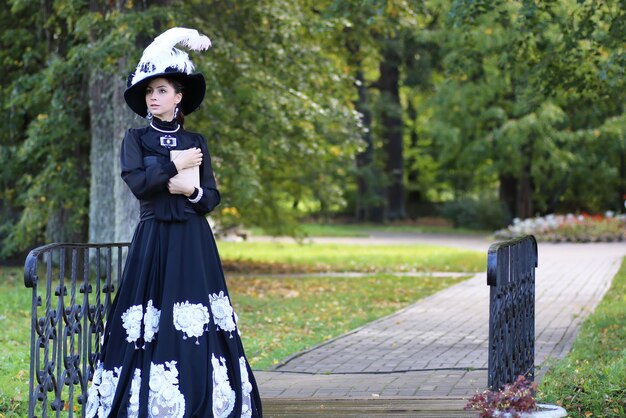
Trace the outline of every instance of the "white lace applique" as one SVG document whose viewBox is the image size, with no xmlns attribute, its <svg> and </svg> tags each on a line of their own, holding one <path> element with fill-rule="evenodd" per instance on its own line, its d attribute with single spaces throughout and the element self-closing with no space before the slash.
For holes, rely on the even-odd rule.
<svg viewBox="0 0 626 418">
<path fill-rule="evenodd" d="M 136 370 L 135 368 L 133 379 L 131 383 L 130 396 L 129 404 L 127 412 L 128 414 L 128 418 L 139 418 L 139 400 L 141 381 L 141 371 L 138 367 Z"/>
<path fill-rule="evenodd" d="M 241 375 L 242 393 L 242 403 L 241 418 L 252 418 L 252 408 L 251 399 L 250 395 L 252 391 L 252 386 L 250 382 L 245 358 L 243 356 L 239 358 L 240 371 Z"/>
<path fill-rule="evenodd" d="M 150 363 L 150 393 L 148 397 L 148 414 L 150 418 L 183 418 L 185 415 L 185 398 L 178 388 L 178 371 L 175 361 L 166 361 L 165 365 Z"/>
<path fill-rule="evenodd" d="M 110 412 L 114 395 L 117 387 L 121 371 L 121 367 L 114 368 L 114 370 L 105 370 L 99 361 L 94 374 L 92 386 L 88 389 L 88 397 L 86 409 L 86 417 L 91 418 L 96 416 L 101 417 L 107 417 Z"/>
<path fill-rule="evenodd" d="M 145 342 L 151 342 L 154 338 L 159 329 L 159 323 L 161 311 L 153 307 L 153 301 L 149 299 L 146 309 L 144 317 L 144 324 L 145 328 L 144 333 L 144 338 Z"/>
<path fill-rule="evenodd" d="M 135 342 L 135 349 L 142 348 L 137 345 L 137 341 L 141 335 L 142 321 L 144 325 L 144 341 L 149 342 L 153 341 L 155 336 L 159 329 L 160 310 L 156 309 L 153 305 L 153 301 L 149 300 L 144 314 L 142 305 L 134 305 L 128 308 L 121 316 L 123 324 L 127 334 L 126 340 L 129 342 Z"/>
<path fill-rule="evenodd" d="M 125 328 L 127 335 L 126 339 L 129 343 L 134 341 L 135 345 L 135 348 L 138 348 L 136 344 L 141 335 L 141 324 L 143 317 L 143 309 L 142 305 L 133 305 L 126 310 L 122 315 L 121 318 L 123 322 L 123 327 Z"/>
<path fill-rule="evenodd" d="M 211 361 L 213 369 L 212 377 L 213 383 L 213 416 L 217 418 L 223 418 L 228 416 L 234 408 L 236 395 L 229 382 L 227 367 L 224 358 L 220 356 L 219 361 L 213 353 Z"/>
<path fill-rule="evenodd" d="M 240 336 L 242 335 L 240 326 L 239 325 L 239 318 L 236 312 L 233 311 L 235 325 L 237 330 L 238 335 Z"/>
<path fill-rule="evenodd" d="M 99 404 L 98 387 L 101 381 L 103 368 L 102 364 L 98 360 L 94 373 L 92 384 L 88 390 L 88 396 L 87 403 L 85 408 L 86 412 L 86 418 L 94 418 L 98 410 Z"/>
<path fill-rule="evenodd" d="M 183 338 L 186 339 L 189 337 L 196 337 L 196 344 L 199 344 L 198 339 L 205 331 L 210 320 L 209 312 L 207 307 L 201 304 L 190 304 L 187 300 L 186 302 L 174 304 L 173 311 L 173 320 L 175 328 L 184 333 Z"/>
<path fill-rule="evenodd" d="M 219 291 L 221 293 L 209 295 L 211 309 L 216 325 L 223 330 L 231 333 L 230 337 L 232 338 L 232 333 L 236 328 L 234 320 L 233 309 L 227 296 L 225 296 L 223 291 Z"/>
</svg>

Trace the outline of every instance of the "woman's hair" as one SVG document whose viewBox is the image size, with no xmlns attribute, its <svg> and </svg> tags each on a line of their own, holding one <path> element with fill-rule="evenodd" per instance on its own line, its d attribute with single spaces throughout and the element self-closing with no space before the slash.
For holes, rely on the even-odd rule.
<svg viewBox="0 0 626 418">
<path fill-rule="evenodd" d="M 167 81 L 171 84 L 177 94 L 178 93 L 184 94 L 184 85 L 179 81 L 173 78 L 171 78 L 165 77 Z M 177 114 L 176 119 L 178 123 L 181 127 L 184 126 L 184 115 L 180 107 L 179 106 Z"/>
</svg>

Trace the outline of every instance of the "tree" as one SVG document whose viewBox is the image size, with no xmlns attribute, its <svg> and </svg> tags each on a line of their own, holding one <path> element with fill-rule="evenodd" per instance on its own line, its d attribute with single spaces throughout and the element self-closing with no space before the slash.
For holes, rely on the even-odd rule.
<svg viewBox="0 0 626 418">
<path fill-rule="evenodd" d="M 406 57 L 412 52 L 405 47 L 407 40 L 418 30 L 417 17 L 422 2 L 410 1 L 365 2 L 356 4 L 331 0 L 326 6 L 325 15 L 335 26 L 337 42 L 345 49 L 334 51 L 346 60 L 346 65 L 355 81 L 355 101 L 357 109 L 361 112 L 365 130 L 362 137 L 366 147 L 356 158 L 358 170 L 356 204 L 357 219 L 378 222 L 406 218 L 405 204 L 404 119 L 405 110 L 402 104 L 400 91 L 404 80 Z"/>
<path fill-rule="evenodd" d="M 585 179 L 605 179 L 615 191 L 617 161 L 608 161 L 594 144 L 602 135 L 604 124 L 623 112 L 623 89 L 615 89 L 602 74 L 607 68 L 615 72 L 615 67 L 601 51 L 602 32 L 624 17 L 615 4 L 594 8 L 595 2 L 515 2 L 453 1 L 450 12 L 452 29 L 447 35 L 445 65 L 447 76 L 436 98 L 438 129 L 434 134 L 438 138 L 448 169 L 448 177 L 456 190 L 471 193 L 499 183 L 500 197 L 513 216 L 528 217 L 536 213 L 557 210 L 602 210 L 609 205 L 604 183 L 589 184 Z M 593 30 L 583 29 L 589 20 L 594 21 Z"/>
<path fill-rule="evenodd" d="M 7 221 L 1 230 L 4 255 L 50 240 L 85 241 L 90 213 L 92 240 L 127 240 L 138 211 L 120 179 L 117 154 L 124 129 L 131 123 L 145 124 L 133 118 L 121 99 L 126 77 L 140 57 L 142 48 L 164 30 L 175 25 L 194 27 L 207 34 L 215 41 L 213 51 L 192 58 L 200 71 L 206 75 L 208 88 L 205 104 L 189 122 L 187 128 L 201 132 L 208 138 L 223 197 L 222 209 L 212 214 L 218 218 L 265 227 L 276 232 L 294 231 L 301 205 L 329 211 L 343 202 L 341 185 L 350 174 L 346 168 L 358 142 L 358 120 L 347 93 L 348 80 L 336 64 L 317 44 L 325 35 L 313 9 L 278 0 L 261 4 L 255 2 L 219 3 L 208 6 L 203 2 L 101 3 L 53 2 L 40 11 L 38 2 L 21 2 L 2 13 L 9 29 L 3 48 L 4 59 L 19 64 L 5 67 L 8 71 L 3 108 L 11 110 L 10 128 L 2 146 L 2 163 L 17 159 L 17 165 L 4 164 L 7 175 L 4 185 L 2 210 L 17 219 L 16 226 Z M 24 15 L 19 24 L 33 29 L 42 21 L 46 22 L 38 36 L 25 36 L 14 49 L 9 42 L 21 36 L 14 17 Z M 90 171 L 89 154 L 93 160 L 92 193 L 89 188 Z M 25 60 L 36 56 L 35 64 Z M 112 212 L 110 202 L 116 202 Z"/>
</svg>

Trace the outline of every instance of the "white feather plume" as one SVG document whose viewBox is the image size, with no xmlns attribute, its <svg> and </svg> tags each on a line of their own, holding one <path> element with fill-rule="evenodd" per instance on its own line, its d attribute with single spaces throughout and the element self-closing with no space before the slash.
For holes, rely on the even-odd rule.
<svg viewBox="0 0 626 418">
<path fill-rule="evenodd" d="M 179 43 L 191 50 L 205 50 L 211 47 L 211 41 L 207 36 L 200 34 L 197 30 L 179 27 L 175 27 L 166 31 L 154 39 L 154 41 L 145 49 L 136 69 L 131 82 L 132 86 L 152 74 L 156 74 L 164 72 L 166 68 L 172 67 L 177 69 L 182 72 L 189 74 L 193 71 L 194 66 L 189 58 L 187 53 L 175 47 Z"/>
</svg>

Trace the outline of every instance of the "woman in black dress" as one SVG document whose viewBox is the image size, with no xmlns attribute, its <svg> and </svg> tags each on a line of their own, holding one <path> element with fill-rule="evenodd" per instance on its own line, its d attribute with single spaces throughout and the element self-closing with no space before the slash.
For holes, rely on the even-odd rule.
<svg viewBox="0 0 626 418">
<path fill-rule="evenodd" d="M 206 141 L 200 134 L 184 131 L 182 115 L 192 113 L 204 99 L 205 83 L 202 74 L 192 74 L 193 66 L 186 53 L 174 47 L 179 42 L 194 50 L 206 49 L 211 45 L 208 38 L 191 29 L 173 28 L 160 35 L 144 52 L 135 72 L 130 76 L 124 96 L 129 107 L 139 115 L 151 119 L 147 127 L 128 130 L 122 144 L 121 157 L 122 177 L 140 203 L 140 219 L 130 246 L 121 284 L 108 315 L 101 353 L 88 394 L 86 417 L 158 417 L 163 418 L 220 417 L 261 417 L 261 404 L 257 387 L 238 334 L 237 319 L 231 305 L 220 260 L 213 235 L 205 216 L 220 202 Z M 193 171 L 199 169 L 199 184 L 194 184 Z M 172 151 L 182 151 L 172 161 Z M 192 172 L 190 179 L 184 172 Z"/>
</svg>

